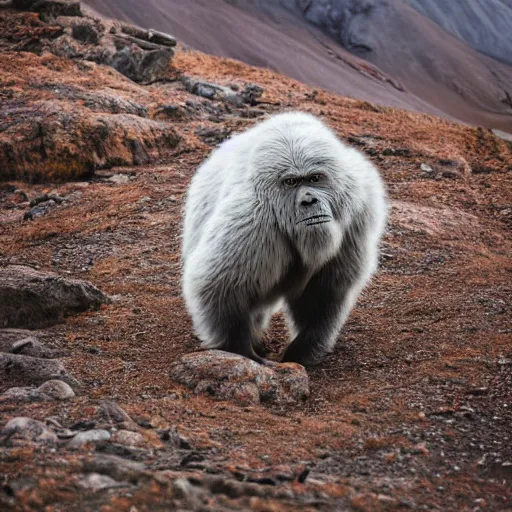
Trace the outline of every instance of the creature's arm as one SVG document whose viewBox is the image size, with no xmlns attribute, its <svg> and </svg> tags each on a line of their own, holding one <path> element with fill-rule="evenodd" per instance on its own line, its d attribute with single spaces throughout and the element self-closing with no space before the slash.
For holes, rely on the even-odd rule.
<svg viewBox="0 0 512 512">
<path fill-rule="evenodd" d="M 186 263 L 185 274 L 185 294 L 197 331 L 205 346 L 211 348 L 218 348 L 243 355 L 259 362 L 264 361 L 254 352 L 253 345 L 257 345 L 258 329 L 254 324 L 253 313 L 265 292 L 279 276 L 280 270 L 275 258 L 262 254 L 261 250 L 275 250 L 275 246 L 268 239 L 273 233 L 256 217 L 258 208 L 252 208 L 245 202 L 239 212 L 236 203 L 225 211 L 222 218 L 213 219 L 205 231 L 205 237 Z M 253 215 L 247 215 L 246 211 L 251 211 Z"/>
<path fill-rule="evenodd" d="M 346 234 L 340 252 L 334 259 L 329 262 L 313 277 L 300 297 L 288 299 L 288 310 L 298 334 L 284 353 L 282 360 L 297 362 L 304 364 L 313 364 L 320 361 L 324 355 L 331 351 L 338 335 L 360 292 L 375 269 L 377 256 L 373 248 L 367 245 L 368 219 L 362 217 Z"/>
</svg>

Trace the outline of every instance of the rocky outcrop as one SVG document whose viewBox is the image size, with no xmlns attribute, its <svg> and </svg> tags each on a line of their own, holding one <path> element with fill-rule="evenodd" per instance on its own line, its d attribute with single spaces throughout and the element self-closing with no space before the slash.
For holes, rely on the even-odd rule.
<svg viewBox="0 0 512 512">
<path fill-rule="evenodd" d="M 52 325 L 62 320 L 65 315 L 75 312 L 79 312 L 98 307 L 102 304 L 109 302 L 108 297 L 92 284 L 85 281 L 64 278 L 54 273 L 47 273 L 36 270 L 30 267 L 12 265 L 0 269 L 0 302 L 3 306 L 0 310 L 0 327 L 13 327 L 36 328 Z"/>
<path fill-rule="evenodd" d="M 256 404 L 263 402 L 267 402 L 279 404 L 300 402 L 309 396 L 309 382 L 307 374 L 303 367 L 294 363 L 277 364 L 272 366 L 264 366 L 242 356 L 218 350 L 209 350 L 185 355 L 171 367 L 171 377 L 176 381 L 194 390 L 195 394 L 205 394 L 221 400 L 231 400 L 241 405 Z"/>
<path fill-rule="evenodd" d="M 24 179 L 34 181 L 88 178 L 98 169 L 121 165 L 141 165 L 163 159 L 181 139 L 169 123 L 148 119 L 148 109 L 112 90 L 89 90 L 91 74 L 99 73 L 113 81 L 112 68 L 131 80 L 143 84 L 169 79 L 175 39 L 170 35 L 113 22 L 104 22 L 81 15 L 79 2 L 59 0 L 43 2 L 19 1 L 13 6 L 33 12 L 12 15 L 0 9 L 0 31 L 9 49 L 23 53 L 9 53 L 0 60 L 2 83 L 0 118 L 0 179 Z M 31 71 L 41 66 L 47 67 L 48 72 L 44 78 Z"/>
<path fill-rule="evenodd" d="M 161 32 L 141 29 L 130 25 L 101 21 L 83 16 L 79 0 L 14 0 L 13 6 L 19 10 L 36 12 L 39 16 L 31 21 L 41 28 L 39 38 L 25 43 L 24 49 L 38 53 L 46 51 L 73 59 L 84 59 L 111 66 L 129 78 L 137 82 L 148 83 L 167 78 L 169 66 L 174 54 L 172 48 L 177 45 L 174 37 Z"/>
</svg>

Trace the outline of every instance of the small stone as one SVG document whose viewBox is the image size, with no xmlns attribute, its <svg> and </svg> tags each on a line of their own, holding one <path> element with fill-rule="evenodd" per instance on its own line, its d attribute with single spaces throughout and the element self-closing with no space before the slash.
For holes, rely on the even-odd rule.
<svg viewBox="0 0 512 512">
<path fill-rule="evenodd" d="M 66 383 L 60 380 L 53 379 L 46 382 L 39 387 L 36 391 L 41 394 L 49 397 L 54 400 L 61 401 L 70 399 L 75 397 L 75 394 L 72 388 Z"/>
<path fill-rule="evenodd" d="M 108 441 L 111 437 L 110 433 L 106 430 L 100 429 L 87 430 L 89 431 L 80 432 L 75 436 L 73 438 L 68 445 L 71 449 L 77 449 L 89 443 L 96 443 L 106 441 Z"/>
<path fill-rule="evenodd" d="M 110 476 L 112 478 L 119 481 L 127 480 L 136 483 L 139 477 L 143 475 L 147 467 L 143 463 L 127 460 L 115 455 L 100 454 L 95 456 L 92 460 L 86 461 L 84 464 L 84 472 L 97 473 Z"/>
<path fill-rule="evenodd" d="M 0 432 L 0 444 L 8 446 L 24 444 L 27 442 L 32 442 L 44 444 L 53 444 L 57 442 L 57 436 L 47 428 L 43 422 L 26 417 L 16 417 L 9 421 Z"/>
<path fill-rule="evenodd" d="M 433 172 L 433 168 L 430 166 L 426 164 L 422 163 L 420 167 L 421 171 L 425 172 L 426 173 L 431 173 Z"/>
<path fill-rule="evenodd" d="M 18 203 L 19 202 L 24 202 L 29 200 L 27 193 L 21 189 L 17 189 L 12 193 L 17 196 Z"/>
<path fill-rule="evenodd" d="M 9 350 L 10 353 L 16 354 L 20 354 L 35 357 L 46 358 L 50 358 L 54 356 L 55 352 L 47 347 L 36 338 L 31 336 L 24 338 L 19 340 L 13 343 Z"/>
<path fill-rule="evenodd" d="M 169 442 L 173 445 L 178 448 L 190 450 L 191 446 L 188 440 L 184 437 L 174 428 L 168 428 L 168 429 L 157 431 L 162 441 Z"/>
<path fill-rule="evenodd" d="M 443 178 L 450 179 L 454 179 L 458 177 L 458 173 L 455 171 L 449 170 L 445 170 L 439 175 Z"/>
<path fill-rule="evenodd" d="M 121 487 L 125 487 L 127 483 L 118 482 L 109 476 L 96 473 L 90 473 L 76 483 L 81 487 L 89 491 L 96 492 L 101 490 L 114 488 Z"/>
<path fill-rule="evenodd" d="M 128 175 L 122 174 L 115 174 L 106 180 L 116 184 L 124 184 L 129 183 L 130 179 Z"/>
<path fill-rule="evenodd" d="M 53 200 L 55 203 L 59 204 L 65 201 L 66 198 L 63 197 L 58 194 L 59 193 L 54 192 L 47 195 L 49 200 Z"/>
<path fill-rule="evenodd" d="M 100 417 L 109 424 L 125 430 L 138 431 L 138 426 L 126 412 L 115 402 L 111 400 L 106 400 L 101 403 L 99 414 Z"/>
<path fill-rule="evenodd" d="M 119 430 L 114 433 L 112 437 L 113 442 L 127 446 L 134 447 L 140 447 L 146 445 L 145 440 L 143 435 L 137 432 L 126 430 Z"/>
<path fill-rule="evenodd" d="M 241 95 L 244 102 L 252 106 L 258 105 L 260 97 L 264 94 L 264 89 L 260 86 L 256 84 L 248 84 L 243 88 Z"/>
</svg>

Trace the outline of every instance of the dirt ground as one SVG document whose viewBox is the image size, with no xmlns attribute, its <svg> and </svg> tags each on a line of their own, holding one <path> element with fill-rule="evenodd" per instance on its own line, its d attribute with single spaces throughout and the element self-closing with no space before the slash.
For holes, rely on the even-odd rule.
<svg viewBox="0 0 512 512">
<path fill-rule="evenodd" d="M 511 307 L 512 146 L 488 131 L 454 124 L 434 117 L 390 109 L 319 92 L 275 73 L 181 49 L 174 59 L 175 71 L 224 84 L 257 83 L 266 90 L 257 114 L 225 109 L 221 103 L 192 96 L 176 81 L 145 86 L 144 97 L 122 76 L 110 76 L 110 88 L 147 105 L 168 104 L 191 107 L 188 115 L 170 121 L 182 140 L 170 157 L 153 165 L 101 170 L 89 181 L 61 183 L 6 182 L 0 185 L 0 264 L 21 263 L 90 281 L 113 297 L 113 303 L 97 311 L 75 316 L 50 329 L 50 345 L 65 352 L 64 365 L 82 383 L 73 401 L 60 403 L 0 404 L 1 425 L 12 417 L 55 418 L 66 428 L 79 421 L 94 419 L 102 399 L 115 399 L 144 430 L 148 448 L 139 458 L 150 468 L 146 477 L 126 487 L 91 494 L 76 484 L 95 448 L 78 451 L 32 447 L 3 450 L 0 455 L 0 506 L 3 510 L 123 512 L 177 510 L 169 484 L 179 474 L 197 478 L 210 474 L 257 484 L 264 492 L 250 496 L 216 490 L 198 510 L 451 510 L 456 511 L 512 510 L 512 352 Z M 311 397 L 297 407 L 241 406 L 192 395 L 169 378 L 169 364 L 199 347 L 180 294 L 180 238 L 184 197 L 193 172 L 219 140 L 256 122 L 250 116 L 290 110 L 299 109 L 319 115 L 345 140 L 367 153 L 382 172 L 392 201 L 391 221 L 383 244 L 380 270 L 353 310 L 333 353 L 319 366 L 309 370 Z M 30 221 L 22 221 L 28 206 L 17 199 L 14 189 L 23 189 L 30 198 L 52 190 L 73 199 Z M 174 426 L 193 448 L 186 462 L 163 444 L 155 431 Z M 103 71 L 82 77 L 78 71 L 59 71 L 60 82 L 92 91 L 102 87 Z M 265 343 L 276 358 L 288 341 L 282 319 L 276 316 Z M 53 73 L 52 66 L 42 68 L 35 57 L 29 67 L 12 72 L 18 78 L 24 74 Z M 4 53 L 0 58 L 16 62 L 16 53 Z"/>
</svg>

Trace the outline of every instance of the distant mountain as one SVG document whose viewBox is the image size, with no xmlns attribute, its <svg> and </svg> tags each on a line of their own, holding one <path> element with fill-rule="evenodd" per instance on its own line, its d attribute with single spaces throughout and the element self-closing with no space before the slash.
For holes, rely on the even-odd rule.
<svg viewBox="0 0 512 512">
<path fill-rule="evenodd" d="M 435 114 L 512 132 L 512 68 L 507 50 L 511 50 L 512 30 L 506 31 L 504 25 L 512 26 L 512 0 L 340 0 L 148 0 L 142 5 L 136 0 L 89 0 L 88 4 L 104 15 L 169 32 L 188 45 L 208 53 L 235 58 L 254 65 L 268 67 L 308 83 L 345 95 L 386 105 Z"/>
<path fill-rule="evenodd" d="M 485 54 L 512 65 L 512 0 L 406 0 L 410 4 L 444 29 L 467 43 L 475 49 Z"/>
</svg>

